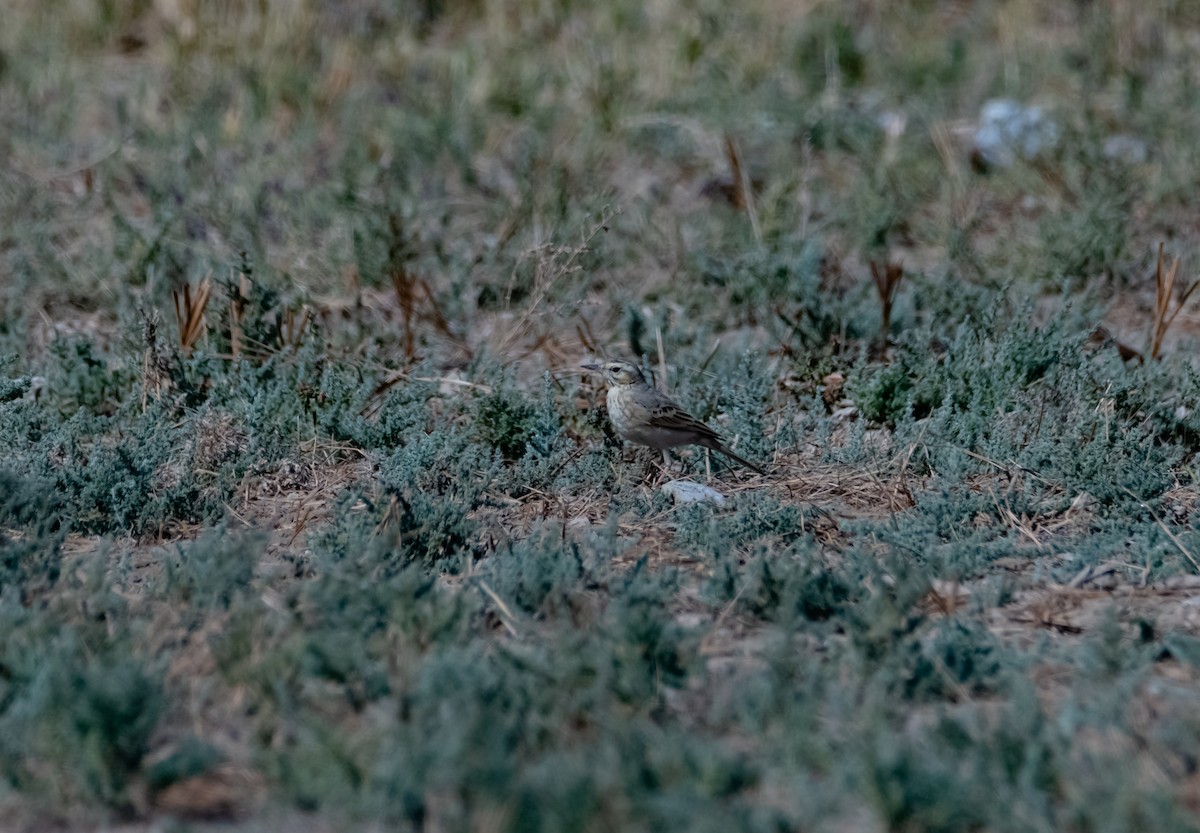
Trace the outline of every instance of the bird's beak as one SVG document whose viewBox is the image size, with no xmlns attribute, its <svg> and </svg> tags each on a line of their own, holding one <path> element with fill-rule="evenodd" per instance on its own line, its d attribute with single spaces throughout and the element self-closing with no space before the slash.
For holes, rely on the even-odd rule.
<svg viewBox="0 0 1200 833">
<path fill-rule="evenodd" d="M 581 367 L 586 370 L 597 372 L 599 372 L 603 369 L 598 365 L 594 364 L 582 364 Z"/>
</svg>

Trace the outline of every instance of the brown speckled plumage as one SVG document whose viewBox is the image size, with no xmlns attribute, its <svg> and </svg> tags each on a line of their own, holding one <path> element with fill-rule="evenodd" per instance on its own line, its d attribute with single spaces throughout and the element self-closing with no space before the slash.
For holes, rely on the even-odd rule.
<svg viewBox="0 0 1200 833">
<path fill-rule="evenodd" d="M 714 450 L 761 474 L 765 474 L 764 470 L 729 450 L 723 443 L 718 433 L 689 414 L 666 395 L 649 385 L 638 366 L 620 360 L 609 360 L 600 365 L 592 364 L 583 365 L 584 369 L 600 373 L 605 377 L 608 387 L 606 402 L 608 414 L 616 431 L 623 439 L 661 451 L 667 460 L 666 449 L 681 445 L 695 444 Z"/>
</svg>

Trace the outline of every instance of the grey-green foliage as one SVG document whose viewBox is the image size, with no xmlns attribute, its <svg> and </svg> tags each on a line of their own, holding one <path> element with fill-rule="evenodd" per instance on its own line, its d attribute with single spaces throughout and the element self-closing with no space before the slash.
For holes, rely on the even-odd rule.
<svg viewBox="0 0 1200 833">
<path fill-rule="evenodd" d="M 935 333 L 916 331 L 903 338 L 896 361 L 851 378 L 849 389 L 861 411 L 868 419 L 893 422 L 906 417 L 924 418 L 944 405 L 970 424 L 959 431 L 969 436 L 984 429 L 974 423 L 991 419 L 996 412 L 1014 409 L 1022 392 L 1044 380 L 1049 384 L 1083 371 L 1082 335 L 1060 320 L 1039 328 L 1032 321 L 1031 309 L 1019 309 L 1006 313 L 996 310 L 982 320 L 969 320 L 959 325 L 950 340 L 939 350 L 931 349 Z"/>
<path fill-rule="evenodd" d="M 16 355 L 0 353 L 0 373 L 4 373 L 6 377 L 0 377 L 0 406 L 19 398 L 25 394 L 31 387 L 31 379 L 24 377 L 6 378 L 9 371 L 16 363 Z"/>
<path fill-rule="evenodd" d="M 608 578 L 608 604 L 592 607 L 586 628 L 527 629 L 539 616 L 560 621 L 594 590 L 595 573 L 543 536 L 517 548 L 537 562 L 537 577 L 516 575 L 510 552 L 493 555 L 480 578 L 531 618 L 520 624 L 529 640 L 495 642 L 484 628 L 491 596 L 451 591 L 421 563 L 395 560 L 400 544 L 395 533 L 361 534 L 350 547 L 318 540 L 310 579 L 285 601 L 292 614 L 283 618 L 258 606 L 234 605 L 235 624 L 218 639 L 214 651 L 221 669 L 264 706 L 261 731 L 277 739 L 262 751 L 264 766 L 284 791 L 302 807 L 343 812 L 352 806 L 365 815 L 415 823 L 429 810 L 429 795 L 449 791 L 444 812 L 465 814 L 485 803 L 519 797 L 516 813 L 537 828 L 556 819 L 590 819 L 605 805 L 633 804 L 652 814 L 665 791 L 688 806 L 741 817 L 734 803 L 755 778 L 745 758 L 658 725 L 666 687 L 682 687 L 700 668 L 695 637 L 676 622 L 667 605 L 676 588 L 674 576 L 648 571 L 644 562 L 621 578 Z M 359 728 L 332 732 L 324 715 L 348 710 L 363 716 Z M 596 768 L 600 760 L 639 760 L 638 767 Z"/>
<path fill-rule="evenodd" d="M 508 464 L 498 469 L 492 482 L 495 490 L 514 497 L 521 497 L 533 490 L 548 492 L 596 488 L 614 484 L 615 474 L 602 453 L 581 456 L 578 442 L 564 430 L 564 416 L 561 410 L 562 393 L 547 373 L 537 392 L 512 390 L 507 379 L 493 392 L 476 403 L 474 418 L 476 435 L 485 446 L 501 454 Z"/>
<path fill-rule="evenodd" d="M 1089 829 L 1121 831 L 1150 830 L 1195 831 L 1195 820 L 1171 801 L 1166 791 L 1130 784 L 1128 762 L 1119 748 L 1101 747 L 1084 751 L 1074 746 L 1070 723 L 1052 719 L 1029 685 L 1022 685 L 998 712 L 980 708 L 958 709 L 954 715 L 944 715 L 918 737 L 875 726 L 868 734 L 869 749 L 864 761 L 872 802 L 893 830 L 959 830 L 978 826 L 1002 831 L 1055 830 L 1081 825 Z M 990 750 L 988 755 L 976 754 L 981 747 Z M 1072 777 L 1085 772 L 1088 778 Z"/>
<path fill-rule="evenodd" d="M 492 393 L 481 399 L 476 408 L 476 420 L 482 441 L 497 450 L 508 460 L 516 460 L 524 455 L 534 429 L 533 422 L 536 412 L 534 406 L 524 398 L 510 394 Z"/>
<path fill-rule="evenodd" d="M 754 320 L 782 328 L 782 338 L 800 355 L 808 358 L 829 353 L 832 345 L 842 339 L 854 339 L 870 332 L 877 314 L 869 297 L 862 293 L 842 296 L 825 290 L 821 286 L 822 246 L 809 240 L 784 239 L 775 244 L 734 252 L 701 252 L 696 255 L 693 268 L 702 284 L 711 287 L 735 309 Z M 699 301 L 711 303 L 712 295 L 694 294 L 685 299 L 693 304 Z M 696 321 L 706 321 L 705 308 L 693 312 Z"/>
<path fill-rule="evenodd" d="M 17 596 L 23 598 L 54 586 L 60 577 L 62 529 L 56 518 L 56 501 L 45 485 L 0 469 L 0 592 L 15 590 Z"/>
<path fill-rule="evenodd" d="M 157 406 L 144 413 L 129 413 L 118 423 L 109 417 L 89 415 L 81 411 L 47 431 L 43 415 L 32 406 L 6 426 L 17 438 L 11 458 L 18 471 L 48 485 L 56 495 L 56 520 L 66 528 L 79 532 L 140 534 L 164 524 L 181 520 L 194 521 L 211 517 L 221 509 L 220 498 L 230 486 L 231 472 L 223 479 L 220 472 L 198 471 L 195 465 L 199 459 L 222 466 L 226 460 L 206 458 L 197 443 L 204 435 L 196 418 L 174 422 Z"/>
<path fill-rule="evenodd" d="M 221 381 L 209 394 L 209 403 L 239 413 L 263 458 L 276 459 L 289 453 L 297 443 L 318 436 L 351 439 L 366 428 L 359 412 L 366 404 L 372 383 L 362 377 L 356 368 L 332 359 L 314 339 L 308 339 L 296 350 L 278 351 L 259 363 L 243 360 L 223 364 L 216 369 Z"/>
<path fill-rule="evenodd" d="M 859 583 L 869 588 L 869 592 L 860 594 L 855 604 L 847 608 L 842 624 L 849 638 L 849 648 L 869 674 L 899 653 L 899 647 L 914 637 L 927 618 L 919 611 L 918 603 L 929 590 L 931 578 L 929 569 L 898 552 L 882 558 L 869 551 L 857 553 L 853 560 Z"/>
<path fill-rule="evenodd" d="M 913 511 L 898 515 L 886 523 L 868 524 L 873 535 L 909 559 L 933 570 L 937 576 L 949 579 L 973 574 L 994 558 L 1024 552 L 1031 545 L 1008 521 L 1007 510 L 1016 511 L 1062 509 L 1061 498 L 1056 498 L 1053 507 L 1044 502 L 1034 501 L 1025 491 L 1009 490 L 991 494 L 955 485 L 921 494 Z M 1033 488 L 1034 494 L 1043 494 L 1043 489 Z"/>
<path fill-rule="evenodd" d="M 15 474 L 43 484 L 56 495 L 55 522 L 65 529 L 88 533 L 144 533 L 177 523 L 202 521 L 220 516 L 231 492 L 250 470 L 268 470 L 280 460 L 294 456 L 298 445 L 314 438 L 351 443 L 365 449 L 391 449 L 426 436 L 428 383 L 395 384 L 380 394 L 380 380 L 365 376 L 354 363 L 331 356 L 311 333 L 293 348 L 280 349 L 258 360 L 221 361 L 200 350 L 188 357 L 174 356 L 160 388 L 138 392 L 133 375 L 121 370 L 141 361 L 137 353 L 103 355 L 87 340 L 64 342 L 48 357 L 49 393 L 37 401 L 18 399 L 0 405 L 0 441 L 8 450 L 7 464 Z M 486 480 L 491 461 L 480 462 L 480 479 Z"/>
<path fill-rule="evenodd" d="M 742 560 L 733 552 L 716 554 L 707 587 L 717 601 L 735 604 L 738 610 L 766 620 L 792 622 L 796 617 L 816 621 L 824 621 L 840 613 L 860 593 L 851 578 L 825 561 L 818 546 L 809 538 L 787 547 L 760 546 Z"/>
<path fill-rule="evenodd" d="M 147 783 L 152 789 L 161 790 L 173 784 L 202 774 L 209 771 L 223 760 L 223 755 L 214 745 L 194 736 L 187 736 L 178 743 L 170 754 L 157 760 L 145 769 Z"/>
<path fill-rule="evenodd" d="M 985 594 L 1070 579 L 1081 567 L 1107 562 L 1133 584 L 1182 569 L 1200 546 L 1193 457 L 1200 448 L 1200 382 L 1180 361 L 1127 367 L 1082 345 L 1095 322 L 1062 316 L 1040 328 L 986 287 L 1010 276 L 1014 293 L 1040 296 L 1095 274 L 1109 296 L 1194 198 L 1199 173 L 1190 4 L 1075 3 L 1013 15 L 1013 3 L 908 3 L 868 4 L 690 1 L 663 15 L 639 1 L 513 3 L 504 21 L 467 3 L 304 3 L 264 28 L 261 3 L 187 4 L 183 21 L 151 3 L 8 3 L 4 15 L 0 144 L 21 170 L 0 192 L 0 344 L 22 356 L 0 372 L 0 817 L 23 824 L 25 798 L 94 818 L 105 804 L 128 822 L 171 826 L 138 796 L 212 769 L 224 744 L 266 776 L 269 809 L 327 829 L 688 830 L 1088 831 L 1195 830 L 1187 805 L 1199 732 L 1187 670 L 1200 651 L 1137 590 L 1135 622 L 1105 621 L 1080 637 L 1010 621 Z M 799 459 L 800 484 L 771 476 L 722 507 L 674 507 L 602 440 L 602 409 L 572 414 L 570 386 L 519 382 L 485 357 L 498 315 L 578 317 L 645 360 L 663 334 L 672 394 L 754 460 Z M 73 537 L 69 570 L 58 564 L 63 535 L 170 535 L 241 509 L 273 472 L 300 458 L 335 492 L 350 466 L 359 477 L 318 512 L 286 519 L 306 528 L 285 546 L 212 531 L 145 564 L 145 541 L 85 555 L 93 541 Z M 1057 90 L 1065 142 L 1035 165 L 978 175 L 954 165 L 943 126 L 972 115 L 1003 64 L 1005 94 L 1031 101 Z M 144 346 L 127 337 L 137 305 L 170 311 L 172 290 L 213 274 L 207 335 L 189 357 L 164 349 L 165 385 L 139 384 Z M 826 518 L 796 500 L 810 484 L 809 456 L 878 477 Z M 872 364 L 880 314 L 864 261 L 905 260 L 887 365 Z M 833 420 L 813 383 L 837 369 L 866 420 Z M 723 132 L 755 187 L 754 206 L 729 206 Z M 1118 131 L 1144 147 L 1147 163 L 1121 167 L 1101 157 L 1101 141 Z M 969 583 L 970 601 L 947 615 L 930 601 L 934 578 Z M 293 293 L 313 292 L 315 314 L 299 340 L 284 327 Z M 625 212 L 585 245 L 575 242 L 602 200 Z M 600 531 L 556 526 L 558 512 L 611 515 Z M 779 354 L 811 415 L 795 421 L 794 387 L 774 391 Z M 469 389 L 439 382 L 467 346 Z M 131 140 L 116 154 L 91 146 L 98 127 Z M 428 290 L 410 304 L 389 295 L 391 276 Z M 188 661 L 208 647 L 217 672 Z M 897 484 L 886 509 L 866 500 Z"/>
<path fill-rule="evenodd" d="M 1004 663 L 1006 652 L 996 638 L 982 624 L 957 617 L 940 621 L 922 629 L 898 647 L 889 659 L 888 674 L 893 692 L 906 699 L 947 699 L 955 701 L 994 694 L 1002 687 L 1006 673 L 1012 669 Z"/>
<path fill-rule="evenodd" d="M 720 556 L 752 551 L 757 546 L 781 547 L 798 540 L 811 532 L 815 511 L 792 503 L 785 503 L 770 495 L 748 491 L 739 496 L 735 507 L 730 511 L 721 511 L 708 504 L 686 504 L 677 511 L 676 544 L 688 551 Z"/>
<path fill-rule="evenodd" d="M 78 409 L 100 414 L 111 414 L 117 411 L 133 389 L 137 377 L 136 360 L 130 357 L 107 355 L 98 349 L 93 341 L 82 336 L 56 338 L 50 345 L 49 356 L 50 362 L 46 370 L 50 398 L 62 412 L 68 414 Z"/>
<path fill-rule="evenodd" d="M 166 586 L 168 592 L 183 601 L 199 608 L 227 608 L 238 594 L 247 589 L 265 547 L 265 536 L 260 533 L 241 533 L 219 525 L 195 540 L 175 547 L 176 552 L 164 559 Z"/>
<path fill-rule="evenodd" d="M 42 489 L 54 495 L 53 505 L 45 508 L 63 530 L 83 532 L 143 532 L 174 521 L 205 519 L 220 509 L 220 498 L 237 472 L 225 465 L 237 458 L 240 447 L 221 451 L 212 425 L 205 425 L 206 414 L 194 413 L 180 417 L 171 403 L 148 401 L 145 409 L 127 399 L 134 388 L 127 378 L 117 383 L 109 367 L 80 342 L 56 352 L 57 370 L 47 370 L 52 379 L 48 393 L 36 400 L 19 400 L 0 405 L 0 443 L 6 447 L 6 464 L 15 474 L 29 479 L 32 491 Z M 195 472 L 198 463 L 206 473 Z"/>
<path fill-rule="evenodd" d="M 883 819 L 894 830 L 951 831 L 988 827 L 1002 830 L 1057 829 L 1059 822 L 1051 798 L 1062 786 L 1064 761 L 1059 752 L 1062 740 L 1028 692 L 1017 699 L 1024 708 L 1011 705 L 1003 709 L 997 720 L 966 712 L 962 717 L 943 717 L 919 737 L 904 737 L 889 729 L 873 728 L 868 734 L 864 767 L 869 796 Z M 985 758 L 975 757 L 971 751 L 984 745 L 995 752 Z"/>
<path fill-rule="evenodd" d="M 901 349 L 897 362 L 860 375 L 850 389 L 867 418 L 896 421 L 896 446 L 914 445 L 913 462 L 952 484 L 973 473 L 1009 468 L 1029 474 L 1013 495 L 1019 504 L 1043 501 L 1052 487 L 1064 488 L 1071 498 L 1085 490 L 1108 506 L 1129 504 L 1131 492 L 1142 499 L 1158 494 L 1171 483 L 1170 466 L 1180 453 L 1169 442 L 1170 409 L 1148 394 L 1146 371 L 1122 367 L 1109 357 L 1088 352 L 1070 315 L 1040 327 L 1032 324 L 1028 310 L 963 324 L 940 354 L 927 349 L 928 336 L 914 336 Z M 1175 421 L 1176 431 L 1186 433 L 1187 427 Z"/>
<path fill-rule="evenodd" d="M 0 687 L 0 771 L 12 785 L 61 803 L 99 803 L 122 809 L 130 807 L 129 779 L 140 770 L 152 734 L 167 706 L 158 668 L 135 653 L 130 634 L 119 624 L 111 630 L 101 622 L 76 626 L 64 624 L 55 610 L 23 608 L 7 593 L 0 600 L 0 668 L 3 672 Z"/>
<path fill-rule="evenodd" d="M 495 475 L 496 461 L 486 450 L 459 434 L 442 433 L 419 436 L 381 461 L 379 478 L 381 487 L 382 526 L 396 528 L 405 558 L 419 560 L 434 560 L 460 554 L 470 545 L 476 523 L 467 516 L 486 500 L 487 488 Z"/>
<path fill-rule="evenodd" d="M 1043 218 L 1038 225 L 1044 257 L 1038 261 L 1045 277 L 1055 279 L 1062 277 L 1084 279 L 1099 275 L 1123 277 L 1128 264 L 1130 213 L 1137 198 L 1137 181 L 1129 167 L 1117 161 L 1101 158 L 1095 150 L 1103 143 L 1095 134 L 1075 137 L 1069 146 L 1082 149 L 1081 158 L 1068 167 L 1068 173 L 1080 181 L 1072 183 L 1077 195 L 1070 205 Z"/>
<path fill-rule="evenodd" d="M 739 355 L 714 362 L 712 376 L 705 380 L 713 386 L 710 395 L 715 400 L 711 405 L 718 406 L 730 416 L 728 425 L 720 427 L 720 432 L 729 444 L 736 442 L 735 449 L 739 455 L 748 458 L 753 462 L 766 461 L 771 457 L 772 444 L 766 428 L 765 411 L 774 382 L 774 376 L 760 354 L 754 351 L 745 351 Z"/>
<path fill-rule="evenodd" d="M 535 484 L 545 486 L 546 475 L 561 469 L 561 464 L 573 447 L 563 436 L 561 415 L 556 406 L 557 394 L 551 378 L 547 373 L 539 390 L 533 391 L 516 389 L 504 370 L 505 374 L 493 390 L 474 402 L 473 419 L 476 437 L 485 445 L 499 453 L 508 463 L 517 463 L 507 478 L 513 490 L 520 492 Z"/>
<path fill-rule="evenodd" d="M 482 579 L 505 603 L 530 616 L 551 619 L 562 617 L 571 618 L 580 611 L 586 593 L 607 581 L 609 571 L 601 567 L 603 555 L 575 540 L 565 540 L 562 528 L 544 527 L 523 540 L 502 545 L 484 562 Z"/>
<path fill-rule="evenodd" d="M 1036 327 L 1028 315 L 999 308 L 985 319 L 962 324 L 941 352 L 928 351 L 929 335 L 915 335 L 904 343 L 892 365 L 861 371 L 851 389 L 866 415 L 895 417 L 893 447 L 911 449 L 905 460 L 927 480 L 913 510 L 867 525 L 872 536 L 944 578 L 974 575 L 995 558 L 1028 555 L 1032 560 L 1051 552 L 1069 552 L 1074 570 L 1110 558 L 1114 548 L 1137 552 L 1131 559 L 1160 575 L 1189 566 L 1161 529 L 1160 496 L 1179 479 L 1178 463 L 1197 447 L 1190 399 L 1196 395 L 1195 373 L 1170 362 L 1126 367 L 1110 351 L 1090 352 L 1082 344 L 1081 329 L 1070 314 Z M 1017 520 L 1061 516 L 1073 507 L 1086 509 L 1085 522 L 1033 543 Z"/>
<path fill-rule="evenodd" d="M 695 651 L 694 637 L 672 617 L 666 605 L 675 591 L 678 577 L 669 571 L 654 575 L 648 571 L 646 560 L 641 560 L 613 589 L 611 606 L 606 621 L 608 633 L 612 639 L 612 660 L 616 674 L 613 685 L 617 696 L 628 700 L 657 697 L 661 685 L 681 685 L 693 667 Z"/>
<path fill-rule="evenodd" d="M 697 256 L 696 269 L 704 283 L 725 289 L 730 292 L 730 301 L 737 306 L 743 306 L 756 311 L 764 310 L 769 302 L 781 299 L 798 299 L 813 295 L 819 281 L 820 247 L 789 241 L 777 247 L 756 248 L 745 252 L 738 258 L 709 258 L 701 254 Z M 813 321 L 820 320 L 823 316 L 816 316 Z"/>
</svg>

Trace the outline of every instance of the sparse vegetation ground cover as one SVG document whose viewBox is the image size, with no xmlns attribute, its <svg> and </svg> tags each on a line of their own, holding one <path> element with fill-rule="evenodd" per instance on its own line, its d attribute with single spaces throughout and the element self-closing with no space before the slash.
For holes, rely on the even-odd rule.
<svg viewBox="0 0 1200 833">
<path fill-rule="evenodd" d="M 0 745 L 0 829 L 425 830 L 1193 831 L 1200 827 L 1200 546 L 1195 195 L 1200 191 L 1200 12 L 1187 2 L 981 3 L 575 2 L 7 2 L 0 31 Z M 656 454 L 620 446 L 604 416 L 602 391 L 577 366 L 603 351 L 634 358 L 767 475 L 727 467 L 695 448 L 676 454 L 683 475 L 723 491 L 727 504 L 675 504 L 657 488 Z M 982 107 L 1006 99 L 1038 128 L 998 157 L 974 140 Z"/>
</svg>

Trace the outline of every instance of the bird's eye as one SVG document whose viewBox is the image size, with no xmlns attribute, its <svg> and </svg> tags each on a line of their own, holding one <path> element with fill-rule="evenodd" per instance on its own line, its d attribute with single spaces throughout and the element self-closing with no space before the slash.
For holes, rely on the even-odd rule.
<svg viewBox="0 0 1200 833">
<path fill-rule="evenodd" d="M 616 365 L 611 365 L 609 369 L 611 373 L 617 374 L 621 369 L 620 366 Z"/>
</svg>

